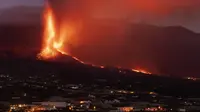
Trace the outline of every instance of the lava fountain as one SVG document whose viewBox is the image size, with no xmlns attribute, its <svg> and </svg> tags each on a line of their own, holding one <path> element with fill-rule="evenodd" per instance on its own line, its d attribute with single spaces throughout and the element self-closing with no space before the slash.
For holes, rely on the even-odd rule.
<svg viewBox="0 0 200 112">
<path fill-rule="evenodd" d="M 64 29 L 67 31 L 62 31 L 61 34 L 58 35 L 56 28 L 55 17 L 52 9 L 50 5 L 47 3 L 45 8 L 44 15 L 44 22 L 45 30 L 44 28 L 43 46 L 41 51 L 38 55 L 38 59 L 44 59 L 42 60 L 51 59 L 57 57 L 59 54 L 68 55 L 72 57 L 74 59 L 78 61 L 83 64 L 87 64 L 86 63 L 73 56 L 72 56 L 67 52 L 64 49 L 64 42 L 68 39 L 65 39 L 69 37 L 67 37 L 67 33 L 70 34 L 70 30 L 72 29 L 68 28 Z M 96 65 L 91 65 L 94 66 Z"/>
<path fill-rule="evenodd" d="M 69 54 L 61 50 L 63 46 L 63 40 L 61 38 L 57 37 L 56 31 L 55 28 L 56 28 L 55 25 L 55 20 L 53 12 L 49 4 L 47 4 L 44 12 L 44 25 L 45 25 L 43 41 L 44 41 L 42 50 L 40 54 L 39 53 L 38 58 L 43 59 L 48 59 L 53 58 L 57 56 L 59 52 L 63 54 Z"/>
</svg>

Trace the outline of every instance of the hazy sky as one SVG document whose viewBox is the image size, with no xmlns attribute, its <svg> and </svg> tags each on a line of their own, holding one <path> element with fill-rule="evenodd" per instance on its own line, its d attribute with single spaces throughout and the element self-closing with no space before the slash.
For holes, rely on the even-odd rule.
<svg viewBox="0 0 200 112">
<path fill-rule="evenodd" d="M 63 14 L 68 14 L 67 18 L 71 17 L 75 15 L 79 15 L 86 16 L 87 14 L 94 17 L 99 18 L 110 18 L 127 19 L 127 18 L 131 21 L 138 23 L 144 23 L 162 26 L 183 26 L 187 28 L 196 32 L 200 32 L 200 0 L 48 0 L 54 3 L 51 4 L 56 7 L 53 9 L 59 9 L 55 12 L 60 13 L 62 13 L 61 16 L 65 15 Z"/>
<path fill-rule="evenodd" d="M 27 5 L 27 6 L 32 5 L 42 5 L 44 2 L 44 0 L 0 0 L 0 8 L 8 8 L 14 6 Z"/>
<path fill-rule="evenodd" d="M 131 19 L 135 22 L 142 22 L 159 25 L 165 25 L 163 26 L 170 25 L 180 25 L 185 27 L 196 32 L 200 32 L 200 7 L 200 0 L 106 0 L 105 5 L 103 8 L 99 6 L 96 9 L 99 7 L 100 11 L 95 12 L 96 16 L 100 16 L 105 15 L 117 17 L 115 16 L 127 16 L 127 13 L 129 13 L 129 16 L 133 16 Z M 9 8 L 15 6 L 22 6 L 20 5 L 30 6 L 35 5 L 33 6 L 43 5 L 45 0 L 0 0 L 0 9 L 5 8 Z M 68 3 L 69 5 L 75 7 L 73 6 L 81 7 L 81 4 L 87 6 L 93 2 L 98 0 L 51 0 L 57 2 L 59 7 L 63 4 L 63 1 Z M 76 1 L 75 5 L 70 5 L 70 1 Z M 103 0 L 99 0 L 103 3 L 104 3 Z M 125 3 L 128 2 L 130 3 Z"/>
</svg>

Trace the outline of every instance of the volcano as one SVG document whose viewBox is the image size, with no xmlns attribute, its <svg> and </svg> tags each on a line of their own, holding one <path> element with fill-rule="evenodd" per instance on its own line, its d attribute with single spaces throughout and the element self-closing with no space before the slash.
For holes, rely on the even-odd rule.
<svg viewBox="0 0 200 112">
<path fill-rule="evenodd" d="M 47 60 L 51 59 L 55 60 L 57 57 L 61 59 L 64 63 L 66 60 L 68 61 L 69 56 L 70 58 L 70 60 L 74 60 L 82 64 L 89 65 L 95 67 L 102 68 L 106 68 L 103 66 L 99 65 L 89 64 L 85 62 L 84 62 L 77 58 L 73 56 L 69 53 L 64 50 L 63 49 L 65 42 L 70 36 L 71 28 L 65 26 L 65 28 L 64 30 L 60 28 L 59 34 L 56 26 L 56 24 L 54 14 L 49 4 L 47 2 L 46 7 L 46 8 L 44 12 L 44 22 L 45 27 L 44 34 L 44 41 L 43 46 L 44 46 L 40 54 L 38 55 L 38 59 Z M 130 69 L 135 72 L 147 74 L 151 74 L 150 72 L 140 69 Z M 61 55 L 65 55 L 64 57 Z M 66 58 L 67 57 L 68 57 L 67 59 Z"/>
<path fill-rule="evenodd" d="M 96 64 L 94 65 L 116 66 L 116 68 L 129 68 L 131 69 L 136 67 L 146 69 L 152 73 L 163 74 L 170 74 L 174 76 L 190 76 L 199 77 L 198 75 L 200 72 L 199 67 L 200 61 L 198 57 L 200 56 L 199 50 L 200 44 L 200 34 L 192 31 L 180 26 L 171 26 L 167 27 L 151 25 L 143 24 L 134 24 L 128 23 L 125 25 L 126 29 L 125 35 L 119 36 L 116 32 L 116 30 L 112 30 L 114 27 L 122 25 L 116 25 L 117 21 L 106 21 L 106 22 L 98 20 L 99 21 L 84 23 L 88 26 L 84 26 L 83 33 L 77 38 L 84 39 L 83 45 L 77 46 L 70 46 L 69 51 L 61 47 L 57 50 L 62 51 L 66 51 L 61 53 L 56 50 L 52 50 L 58 55 L 49 59 L 43 59 L 38 61 L 62 62 L 61 61 L 79 64 L 84 65 L 80 60 L 92 63 L 89 65 Z M 1 55 L 8 54 L 11 52 L 17 53 L 17 56 L 15 55 L 9 56 L 12 57 L 19 57 L 19 55 L 24 57 L 28 56 L 32 56 L 32 59 L 36 57 L 35 54 L 43 51 L 46 47 L 47 34 L 50 35 L 47 31 L 46 22 L 46 18 L 45 16 L 41 27 L 39 23 L 32 26 L 25 25 L 21 26 L 16 26 L 0 25 L 0 41 L 1 45 L 0 49 L 9 51 Z M 113 43 L 115 42 L 115 37 L 116 35 L 123 38 L 124 41 L 119 41 L 120 43 L 124 43 L 120 46 L 112 46 L 109 44 L 102 45 L 107 41 Z M 56 37 L 52 40 L 56 42 L 55 43 L 51 41 L 51 44 L 49 48 L 57 47 L 58 48 L 61 44 L 58 33 L 56 33 Z M 66 36 L 66 40 L 73 39 L 73 38 Z M 97 40 L 102 40 L 102 42 L 97 43 Z M 103 66 L 99 66 L 99 68 L 107 68 Z M 40 18 L 37 14 L 35 18 Z M 54 28 L 58 31 L 55 32 L 59 32 L 59 29 Z M 44 16 L 47 14 L 45 10 Z M 98 35 L 100 31 L 102 35 Z M 68 44 L 67 40 L 64 44 Z M 90 64 L 84 64 L 87 66 Z M 65 48 L 69 47 L 66 45 Z M 34 12 L 33 16 L 36 14 Z M 86 33 L 84 36 L 84 32 Z"/>
</svg>

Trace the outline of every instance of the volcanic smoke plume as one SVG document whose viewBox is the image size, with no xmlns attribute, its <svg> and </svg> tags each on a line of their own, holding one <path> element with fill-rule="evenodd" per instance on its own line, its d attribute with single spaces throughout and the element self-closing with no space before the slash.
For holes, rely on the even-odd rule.
<svg viewBox="0 0 200 112">
<path fill-rule="evenodd" d="M 88 63 L 92 63 L 97 65 L 120 66 L 126 68 L 142 69 L 154 73 L 170 73 L 168 69 L 166 69 L 165 63 L 168 63 L 167 57 L 164 55 L 169 52 L 164 52 L 165 48 L 165 41 L 170 41 L 164 37 L 166 37 L 163 31 L 168 30 L 168 28 L 164 29 L 149 25 L 139 24 L 133 24 L 133 22 L 141 23 L 150 21 L 154 21 L 162 19 L 172 14 L 175 10 L 185 8 L 185 7 L 193 9 L 192 7 L 199 3 L 199 1 L 195 1 L 191 3 L 189 0 L 177 0 L 176 2 L 173 0 L 163 1 L 165 0 L 151 0 L 147 1 L 141 0 L 49 0 L 50 4 L 49 6 L 53 15 L 50 15 L 48 20 L 53 20 L 52 24 L 46 23 L 50 26 L 55 27 L 52 29 L 47 29 L 48 33 L 50 30 L 52 34 L 48 34 L 50 41 L 46 40 L 46 45 L 51 42 L 51 46 L 47 47 L 44 54 L 49 52 L 48 48 L 49 49 L 56 49 L 66 54 L 74 56 L 83 61 Z M 170 34 L 171 33 L 176 30 L 169 30 Z M 154 37 L 160 37 L 155 39 Z"/>
</svg>

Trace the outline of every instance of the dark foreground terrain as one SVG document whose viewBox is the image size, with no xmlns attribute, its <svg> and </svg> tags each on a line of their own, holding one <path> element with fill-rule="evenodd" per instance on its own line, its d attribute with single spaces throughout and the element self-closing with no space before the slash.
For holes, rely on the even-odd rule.
<svg viewBox="0 0 200 112">
<path fill-rule="evenodd" d="M 175 108 L 175 112 L 179 109 L 183 108 L 184 109 L 188 108 L 191 109 L 191 106 L 197 106 L 199 110 L 200 101 L 198 100 L 200 93 L 200 81 L 197 79 L 194 80 L 190 79 L 176 78 L 168 76 L 163 76 L 151 75 L 139 73 L 134 72 L 128 69 L 123 69 L 111 67 L 100 68 L 89 65 L 83 64 L 69 56 L 61 55 L 54 60 L 48 61 L 38 60 L 34 58 L 30 59 L 12 57 L 8 56 L 4 57 L 0 60 L 0 104 L 2 104 L 2 108 L 8 108 L 8 105 L 14 104 L 19 106 L 19 104 L 32 104 L 35 102 L 40 102 L 44 101 L 53 102 L 71 102 L 70 105 L 72 106 L 64 106 L 65 109 L 76 111 L 82 109 L 92 109 L 96 111 L 98 106 L 98 111 L 108 111 L 114 109 L 123 109 L 128 106 L 132 109 L 129 105 L 134 105 L 135 110 L 137 106 L 137 108 L 142 110 L 150 108 L 154 108 L 156 104 L 156 109 L 162 105 L 163 111 L 168 111 Z M 96 105 L 89 108 L 84 107 L 73 102 L 81 102 L 82 100 L 91 101 L 90 105 Z M 100 106 L 97 102 L 108 105 L 112 107 L 108 107 Z M 145 106 L 145 108 L 141 108 L 141 105 Z"/>
<path fill-rule="evenodd" d="M 58 58 L 48 61 L 26 58 L 19 58 L 7 57 L 0 60 L 0 73 L 14 77 L 20 80 L 25 80 L 30 77 L 39 77 L 44 81 L 52 76 L 56 77 L 59 82 L 63 84 L 81 84 L 79 83 L 86 84 L 93 84 L 97 83 L 101 84 L 105 86 L 107 85 L 119 87 L 123 88 L 129 85 L 133 85 L 131 89 L 140 90 L 150 90 L 155 91 L 161 94 L 165 95 L 182 96 L 187 97 L 191 96 L 195 97 L 199 96 L 200 92 L 200 81 L 197 79 L 192 79 L 181 77 L 162 76 L 160 75 L 138 73 L 128 69 L 109 67 L 102 68 L 97 66 L 93 66 L 88 64 L 83 64 L 69 56 L 61 55 Z"/>
</svg>

